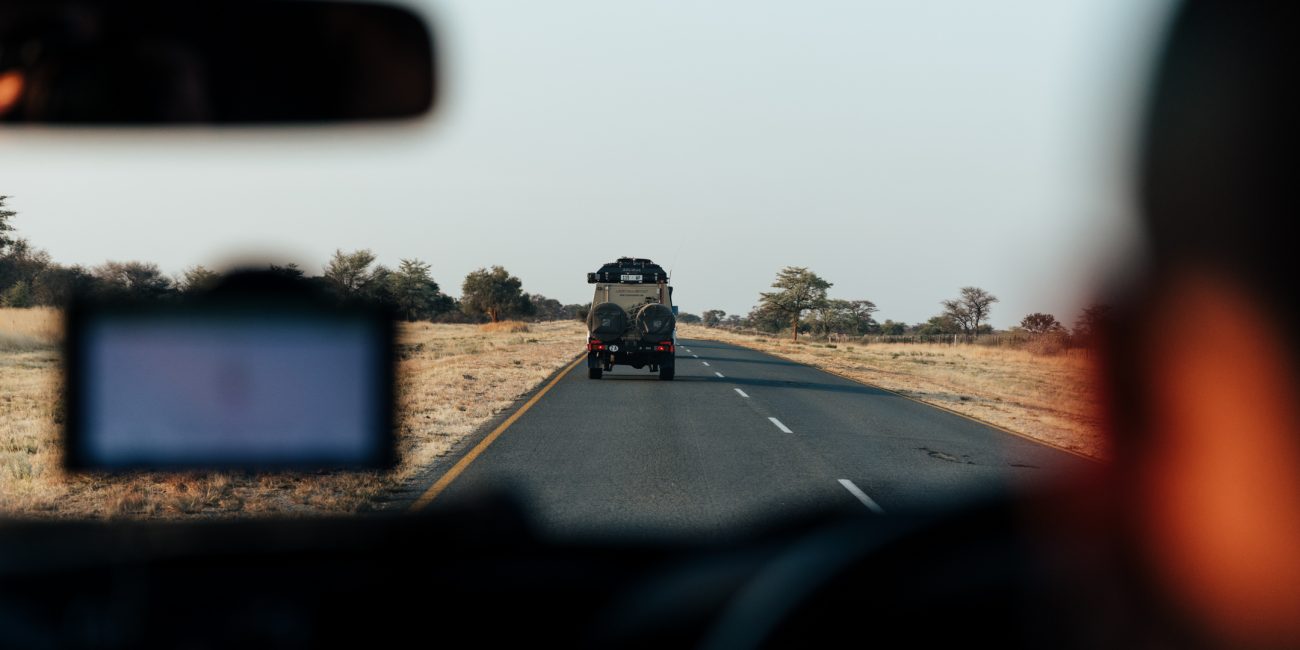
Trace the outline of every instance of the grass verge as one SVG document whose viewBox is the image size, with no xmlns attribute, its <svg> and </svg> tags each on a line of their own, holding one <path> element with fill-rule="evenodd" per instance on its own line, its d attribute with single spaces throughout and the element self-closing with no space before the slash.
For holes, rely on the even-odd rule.
<svg viewBox="0 0 1300 650">
<path fill-rule="evenodd" d="M 382 491 L 400 484 L 545 379 L 580 351 L 585 328 L 578 322 L 558 322 L 485 328 L 475 325 L 417 323 L 400 325 L 398 338 L 397 421 L 398 466 L 390 472 L 332 473 L 221 474 L 215 473 L 177 474 L 147 473 L 128 475 L 70 474 L 61 470 L 59 316 L 57 311 L 0 309 L 0 512 L 11 516 L 171 518 L 283 515 L 353 512 Z"/>
<path fill-rule="evenodd" d="M 735 333 L 727 330 L 682 324 L 678 335 L 683 338 L 709 339 L 740 345 L 816 367 L 966 415 L 1045 443 L 1097 459 L 1108 458 L 1108 448 L 1099 425 L 1094 360 L 1085 350 L 1073 350 L 1051 355 L 1036 354 L 1028 350 L 974 345 L 832 343 L 789 340 Z"/>
</svg>

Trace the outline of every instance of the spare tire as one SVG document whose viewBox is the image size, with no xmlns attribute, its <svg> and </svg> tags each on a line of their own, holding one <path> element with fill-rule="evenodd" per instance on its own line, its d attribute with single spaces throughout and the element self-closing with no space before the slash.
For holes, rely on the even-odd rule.
<svg viewBox="0 0 1300 650">
<path fill-rule="evenodd" d="M 593 338 L 606 342 L 620 339 L 627 328 L 627 313 L 618 305 L 611 302 L 597 304 L 590 309 L 587 320 L 589 335 Z"/>
<path fill-rule="evenodd" d="M 671 339 L 675 325 L 675 318 L 669 306 L 657 303 L 650 303 L 638 307 L 635 311 L 633 317 L 636 333 L 644 342 L 655 343 Z"/>
</svg>

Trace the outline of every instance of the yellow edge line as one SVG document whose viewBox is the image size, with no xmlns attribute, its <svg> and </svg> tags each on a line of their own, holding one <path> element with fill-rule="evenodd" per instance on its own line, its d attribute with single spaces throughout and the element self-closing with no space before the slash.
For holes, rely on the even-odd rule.
<svg viewBox="0 0 1300 650">
<path fill-rule="evenodd" d="M 581 362 L 586 358 L 585 354 L 576 359 L 562 370 L 551 381 L 491 432 L 444 474 L 410 506 L 409 510 L 414 511 L 424 508 L 443 491 L 503 433 Z"/>
<path fill-rule="evenodd" d="M 1036 438 L 1026 434 L 1009 429 L 1005 427 L 952 409 L 947 407 L 922 400 L 842 373 L 834 369 L 821 367 L 808 364 L 781 354 L 740 343 L 718 339 L 705 339 L 712 341 L 740 346 L 784 359 L 822 371 L 862 385 L 884 391 L 911 401 L 944 411 L 1017 437 L 1031 441 L 1075 456 L 1092 462 L 1105 464 L 1103 460 L 1054 443 Z"/>
</svg>

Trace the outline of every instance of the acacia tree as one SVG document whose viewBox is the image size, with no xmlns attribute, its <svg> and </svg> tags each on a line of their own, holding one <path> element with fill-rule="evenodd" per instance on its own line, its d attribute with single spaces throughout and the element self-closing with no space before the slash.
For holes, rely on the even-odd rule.
<svg viewBox="0 0 1300 650">
<path fill-rule="evenodd" d="M 24 291 L 29 291 L 38 276 L 53 264 L 48 253 L 40 249 L 32 247 L 27 240 L 20 238 L 9 239 L 7 247 L 0 254 L 0 291 L 7 291 L 12 287 L 21 284 L 25 285 L 27 289 L 15 289 L 15 300 Z"/>
<path fill-rule="evenodd" d="M 408 321 L 431 319 L 438 314 L 448 311 L 454 306 L 454 301 L 440 291 L 440 287 L 431 276 L 429 264 L 416 259 L 401 259 L 397 269 L 387 275 L 388 292 L 397 311 Z"/>
<path fill-rule="evenodd" d="M 751 309 L 749 313 L 742 319 L 737 314 L 730 315 L 719 323 L 718 327 L 734 327 L 743 326 L 770 333 L 778 333 L 787 323 L 785 315 L 767 304 L 759 304 Z"/>
<path fill-rule="evenodd" d="M 584 304 L 568 304 L 563 306 L 565 319 L 576 320 L 585 322 L 586 318 L 592 303 L 586 303 Z"/>
<path fill-rule="evenodd" d="M 795 267 L 787 266 L 780 271 L 772 287 L 778 291 L 760 293 L 761 307 L 777 315 L 782 316 L 786 322 L 791 322 L 793 337 L 797 342 L 800 321 L 805 311 L 822 307 L 827 299 L 827 290 L 833 285 L 805 267 Z"/>
<path fill-rule="evenodd" d="M 537 321 L 552 321 L 567 319 L 567 314 L 565 306 L 558 300 L 539 294 L 532 294 L 530 298 L 533 319 Z"/>
<path fill-rule="evenodd" d="M 1045 334 L 1051 332 L 1058 332 L 1064 329 L 1060 322 L 1052 314 L 1040 313 L 1031 313 L 1023 318 L 1020 324 L 1021 328 L 1033 334 Z"/>
<path fill-rule="evenodd" d="M 221 274 L 206 268 L 202 265 L 195 265 L 182 272 L 181 276 L 174 281 L 176 288 L 185 293 L 189 293 L 208 289 L 215 285 L 221 278 Z"/>
<path fill-rule="evenodd" d="M 174 290 L 172 281 L 164 275 L 156 264 L 136 261 L 121 262 L 109 261 L 95 268 L 92 272 L 97 282 L 98 290 L 105 295 L 115 298 L 143 299 L 155 299 L 171 294 Z"/>
<path fill-rule="evenodd" d="M 963 331 L 962 327 L 952 318 L 944 313 L 930 318 L 927 322 L 915 324 L 912 328 L 912 332 L 919 335 L 926 336 L 945 336 L 954 334 Z"/>
<path fill-rule="evenodd" d="M 61 306 L 70 302 L 75 296 L 92 294 L 95 284 L 95 278 L 89 271 L 78 265 L 65 267 L 55 264 L 39 273 L 32 285 L 32 303 L 42 305 Z"/>
<path fill-rule="evenodd" d="M 719 325 L 727 315 L 725 311 L 716 309 L 711 309 L 703 312 L 702 318 L 703 324 L 707 327 L 715 327 Z"/>
<path fill-rule="evenodd" d="M 461 308 L 468 315 L 485 315 L 493 322 L 498 322 L 504 318 L 531 314 L 532 304 L 530 296 L 522 291 L 522 282 L 499 265 L 495 265 L 491 269 L 481 268 L 468 274 L 463 282 L 462 289 Z"/>
<path fill-rule="evenodd" d="M 372 267 L 377 257 L 368 249 L 357 250 L 351 253 L 345 253 L 337 249 L 330 261 L 323 269 L 323 279 L 342 298 L 363 298 L 382 299 L 387 298 L 387 277 L 390 272 L 380 264 Z"/>
<path fill-rule="evenodd" d="M 822 335 L 828 335 L 832 333 L 841 334 L 864 335 L 879 327 L 872 316 L 878 309 L 873 302 L 865 300 L 849 300 L 827 299 L 822 306 L 813 310 L 811 318 L 815 330 Z"/>
<path fill-rule="evenodd" d="M 947 300 L 940 302 L 944 308 L 943 315 L 949 318 L 960 327 L 963 333 L 967 335 L 974 335 L 980 332 L 980 323 L 988 319 L 991 312 L 991 304 L 998 302 L 998 298 L 980 288 L 968 286 L 961 288 L 959 298 L 955 300 Z"/>
<path fill-rule="evenodd" d="M 903 322 L 898 322 L 888 319 L 880 325 L 881 334 L 894 336 L 906 334 L 907 330 L 907 324 Z"/>
</svg>

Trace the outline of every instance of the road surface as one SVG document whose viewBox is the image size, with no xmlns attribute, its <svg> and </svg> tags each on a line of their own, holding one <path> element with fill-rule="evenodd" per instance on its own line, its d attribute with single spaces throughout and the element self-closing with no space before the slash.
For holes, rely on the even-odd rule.
<svg viewBox="0 0 1300 650">
<path fill-rule="evenodd" d="M 468 498 L 480 490 L 507 485 L 519 491 L 542 530 L 560 534 L 726 535 L 811 508 L 854 511 L 870 517 L 951 505 L 999 489 L 1015 489 L 1074 471 L 1090 461 L 910 399 L 750 349 L 714 341 L 682 340 L 678 348 L 676 381 L 659 381 L 656 373 L 619 366 L 600 380 L 588 380 L 584 363 L 569 368 L 504 427 L 471 438 L 412 492 L 417 509 Z"/>
</svg>

